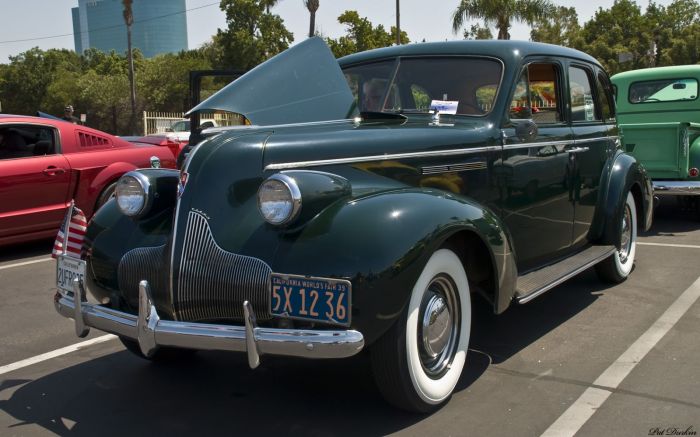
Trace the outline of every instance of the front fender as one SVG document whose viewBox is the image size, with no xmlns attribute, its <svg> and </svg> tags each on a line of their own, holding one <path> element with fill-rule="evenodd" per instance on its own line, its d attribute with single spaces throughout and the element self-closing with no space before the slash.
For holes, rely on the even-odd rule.
<svg viewBox="0 0 700 437">
<path fill-rule="evenodd" d="M 83 210 L 88 218 L 95 212 L 94 209 L 99 196 L 102 192 L 110 183 L 115 182 L 122 174 L 137 169 L 133 164 L 124 162 L 116 162 L 104 167 L 100 167 L 81 169 L 78 172 L 78 184 L 74 197 L 77 203 Z"/>
<path fill-rule="evenodd" d="M 340 201 L 330 206 L 301 228 L 280 239 L 271 266 L 274 272 L 317 276 L 349 278 L 353 285 L 353 326 L 362 332 L 368 345 L 383 334 L 397 319 L 408 302 L 414 284 L 431 255 L 452 235 L 464 231 L 476 234 L 488 249 L 492 265 L 496 267 L 492 273 L 496 290 L 495 307 L 504 309 L 511 300 L 515 275 L 515 267 L 508 242 L 498 217 L 482 206 L 470 200 L 438 190 L 410 188 L 380 193 L 357 199 Z"/>
<path fill-rule="evenodd" d="M 601 244 L 611 244 L 619 247 L 620 243 L 619 220 L 626 200 L 627 194 L 631 190 L 636 193 L 635 199 L 637 203 L 642 202 L 638 207 L 638 220 L 643 230 L 647 230 L 651 227 L 653 208 L 653 193 L 651 182 L 644 167 L 633 157 L 620 150 L 611 158 L 605 183 L 600 186 L 604 188 L 599 197 L 598 210 L 592 230 L 596 235 L 590 240 L 597 241 Z"/>
</svg>

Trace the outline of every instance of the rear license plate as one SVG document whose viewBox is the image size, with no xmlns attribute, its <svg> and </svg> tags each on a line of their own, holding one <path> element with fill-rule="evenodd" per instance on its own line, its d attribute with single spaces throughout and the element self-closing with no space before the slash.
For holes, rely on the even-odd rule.
<svg viewBox="0 0 700 437">
<path fill-rule="evenodd" d="M 271 314 L 288 318 L 350 326 L 351 317 L 350 313 L 351 305 L 351 285 L 349 281 L 324 278 L 279 274 L 273 273 L 271 279 Z"/>
<path fill-rule="evenodd" d="M 56 284 L 58 289 L 64 292 L 73 292 L 73 287 L 72 283 L 74 278 L 78 277 L 82 280 L 84 277 L 86 269 L 86 263 L 82 260 L 67 256 L 59 255 L 57 261 Z"/>
</svg>

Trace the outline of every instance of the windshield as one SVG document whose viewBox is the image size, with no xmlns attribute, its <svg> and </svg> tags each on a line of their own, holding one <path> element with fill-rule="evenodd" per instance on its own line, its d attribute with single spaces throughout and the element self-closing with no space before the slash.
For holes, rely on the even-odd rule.
<svg viewBox="0 0 700 437">
<path fill-rule="evenodd" d="M 190 122 L 191 121 L 188 120 L 184 121 L 179 121 L 175 123 L 171 127 L 173 132 L 189 132 L 190 130 Z"/>
<path fill-rule="evenodd" d="M 500 84 L 502 72 L 502 64 L 496 60 L 479 58 L 437 57 L 426 57 L 384 61 L 348 67 L 343 70 L 358 107 L 360 111 L 383 112 L 427 112 L 436 110 L 442 113 L 475 116 L 485 115 L 491 111 Z"/>
</svg>

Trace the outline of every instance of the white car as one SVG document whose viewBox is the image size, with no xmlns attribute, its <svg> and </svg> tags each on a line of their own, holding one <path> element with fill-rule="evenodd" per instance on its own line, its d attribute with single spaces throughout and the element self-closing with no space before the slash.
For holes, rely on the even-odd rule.
<svg viewBox="0 0 700 437">
<path fill-rule="evenodd" d="M 168 137 L 174 138 L 181 142 L 189 142 L 190 131 L 191 127 L 189 119 L 184 119 L 176 122 L 170 127 L 165 129 L 168 134 Z M 206 120 L 201 120 L 200 125 L 202 129 L 205 129 L 218 126 L 217 122 L 212 119 L 204 119 Z"/>
</svg>

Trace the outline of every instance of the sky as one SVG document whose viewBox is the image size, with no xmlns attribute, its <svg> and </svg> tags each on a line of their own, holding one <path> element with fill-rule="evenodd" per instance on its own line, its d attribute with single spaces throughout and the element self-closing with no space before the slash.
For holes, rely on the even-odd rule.
<svg viewBox="0 0 700 437">
<path fill-rule="evenodd" d="M 9 58 L 36 46 L 42 49 L 59 48 L 75 49 L 72 31 L 71 8 L 77 6 L 79 0 L 0 0 L 2 11 L 3 23 L 0 27 L 0 63 L 9 63 Z M 461 39 L 461 33 L 454 34 L 451 27 L 452 15 L 460 0 L 400 0 L 401 29 L 407 33 L 411 41 L 438 41 Z M 347 10 L 356 10 L 361 17 L 367 17 L 374 25 L 383 24 L 387 30 L 396 22 L 396 0 L 321 0 L 316 19 L 317 29 L 326 37 L 337 38 L 345 33 L 345 27 L 337 22 L 337 17 Z M 218 28 L 226 28 L 225 16 L 218 6 L 219 2 L 215 0 L 186 0 L 189 49 L 196 48 L 208 41 Z M 294 35 L 296 42 L 303 40 L 308 32 L 309 15 L 301 0 L 280 0 L 273 12 L 281 16 L 286 26 Z M 569 7 L 575 6 L 582 24 L 591 18 L 598 8 L 610 8 L 615 0 L 590 0 L 582 1 L 552 0 L 555 4 Z M 529 27 L 516 23 L 510 31 L 512 39 L 529 39 Z M 638 5 L 645 9 L 649 0 L 637 0 Z M 673 0 L 656 0 L 658 4 L 667 5 Z"/>
</svg>

